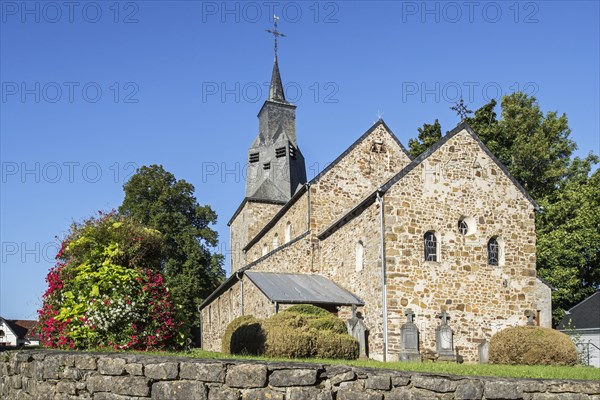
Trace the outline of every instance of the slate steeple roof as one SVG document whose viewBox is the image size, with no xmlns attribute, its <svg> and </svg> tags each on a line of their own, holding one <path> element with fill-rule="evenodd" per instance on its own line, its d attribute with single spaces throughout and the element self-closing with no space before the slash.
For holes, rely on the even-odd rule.
<svg viewBox="0 0 600 400">
<path fill-rule="evenodd" d="M 269 95 L 268 100 L 270 101 L 277 102 L 286 103 L 282 82 L 279 69 L 277 56 L 275 56 L 271 80 L 270 84 Z"/>
</svg>

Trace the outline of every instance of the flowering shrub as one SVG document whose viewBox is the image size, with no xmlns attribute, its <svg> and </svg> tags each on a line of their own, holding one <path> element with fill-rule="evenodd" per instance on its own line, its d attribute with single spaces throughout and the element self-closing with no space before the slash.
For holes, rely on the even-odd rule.
<svg viewBox="0 0 600 400">
<path fill-rule="evenodd" d="M 180 325 L 175 318 L 175 310 L 155 260 L 159 259 L 161 242 L 160 233 L 143 227 L 131 220 L 111 212 L 72 226 L 70 232 L 57 255 L 57 263 L 47 275 L 48 288 L 43 297 L 43 305 L 39 313 L 42 345 L 52 348 L 103 348 L 149 350 L 172 346 L 178 339 L 177 332 Z"/>
</svg>

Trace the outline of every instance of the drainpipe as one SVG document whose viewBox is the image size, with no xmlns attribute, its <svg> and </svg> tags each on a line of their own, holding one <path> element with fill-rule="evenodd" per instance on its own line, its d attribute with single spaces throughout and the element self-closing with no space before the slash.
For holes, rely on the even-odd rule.
<svg viewBox="0 0 600 400">
<path fill-rule="evenodd" d="M 307 190 L 307 230 L 311 229 L 310 228 L 311 209 L 310 196 L 310 184 L 308 183 L 306 184 Z"/>
<path fill-rule="evenodd" d="M 387 309 L 387 299 L 386 276 L 386 262 L 385 245 L 384 202 L 383 196 L 381 192 L 377 190 L 377 201 L 380 207 L 380 231 L 381 263 L 381 277 L 382 299 L 382 318 L 383 322 L 382 326 L 383 330 L 383 361 L 387 362 L 388 344 L 388 329 L 387 318 L 388 314 Z"/>
<path fill-rule="evenodd" d="M 278 314 L 279 310 L 279 305 L 277 301 L 275 301 L 274 304 L 274 308 L 275 314 Z"/>
<path fill-rule="evenodd" d="M 243 316 L 244 314 L 244 296 L 243 298 L 244 292 L 244 282 L 239 271 L 236 271 L 235 274 L 236 277 L 240 283 L 240 315 Z"/>
<path fill-rule="evenodd" d="M 199 344 L 200 348 L 203 348 L 203 323 L 202 312 L 199 305 L 197 307 L 199 314 L 200 327 L 199 331 L 200 335 L 199 334 L 200 342 Z"/>
</svg>

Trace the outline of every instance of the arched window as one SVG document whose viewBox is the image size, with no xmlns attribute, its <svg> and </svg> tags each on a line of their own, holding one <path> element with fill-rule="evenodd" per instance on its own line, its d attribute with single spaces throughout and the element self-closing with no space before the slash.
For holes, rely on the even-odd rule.
<svg viewBox="0 0 600 400">
<path fill-rule="evenodd" d="M 436 262 L 440 260 L 438 260 L 438 241 L 436 235 L 434 231 L 427 231 L 424 236 L 424 257 L 425 261 L 432 261 Z"/>
<path fill-rule="evenodd" d="M 5 332 L 2 330 L 0 330 L 0 338 L 4 337 L 5 336 Z"/>
<path fill-rule="evenodd" d="M 488 256 L 488 265 L 497 266 L 504 266 L 504 242 L 502 238 L 498 236 L 495 236 L 489 239 L 487 246 Z"/>
<path fill-rule="evenodd" d="M 278 234 L 276 233 L 273 238 L 273 243 L 272 241 L 273 247 L 273 249 L 275 249 L 279 247 L 279 241 Z"/>
<path fill-rule="evenodd" d="M 355 250 L 355 271 L 357 272 L 362 271 L 364 264 L 364 243 L 360 240 L 356 243 Z"/>
<path fill-rule="evenodd" d="M 285 228 L 285 243 L 287 243 L 291 240 L 292 234 L 292 227 L 291 222 L 288 221 Z"/>
<path fill-rule="evenodd" d="M 263 256 L 267 254 L 268 252 L 268 245 L 265 243 L 263 246 L 262 250 L 262 254 Z"/>
</svg>

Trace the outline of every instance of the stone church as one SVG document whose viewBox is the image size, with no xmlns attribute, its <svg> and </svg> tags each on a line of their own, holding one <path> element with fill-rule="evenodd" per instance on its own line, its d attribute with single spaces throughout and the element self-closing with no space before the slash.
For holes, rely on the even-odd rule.
<svg viewBox="0 0 600 400">
<path fill-rule="evenodd" d="M 439 352 L 440 340 L 437 334 L 443 324 L 451 330 L 450 358 L 472 362 L 481 362 L 479 348 L 495 333 L 509 326 L 535 323 L 551 326 L 550 288 L 536 277 L 536 243 L 535 220 L 537 204 L 486 147 L 468 125 L 462 122 L 423 154 L 413 159 L 384 121 L 380 119 L 312 180 L 307 181 L 304 157 L 298 146 L 295 120 L 296 106 L 286 101 L 276 55 L 268 97 L 258 114 L 259 125 L 258 134 L 248 151 L 245 196 L 229 222 L 231 243 L 231 276 L 201 304 L 202 348 L 220 352 L 222 334 L 230 321 L 242 315 L 265 318 L 294 304 L 308 303 L 323 307 L 345 320 L 360 318 L 366 332 L 364 353 L 372 359 L 396 361 L 408 350 L 422 354 Z M 409 320 L 418 331 L 418 349 L 407 349 L 401 333 Z"/>
</svg>

